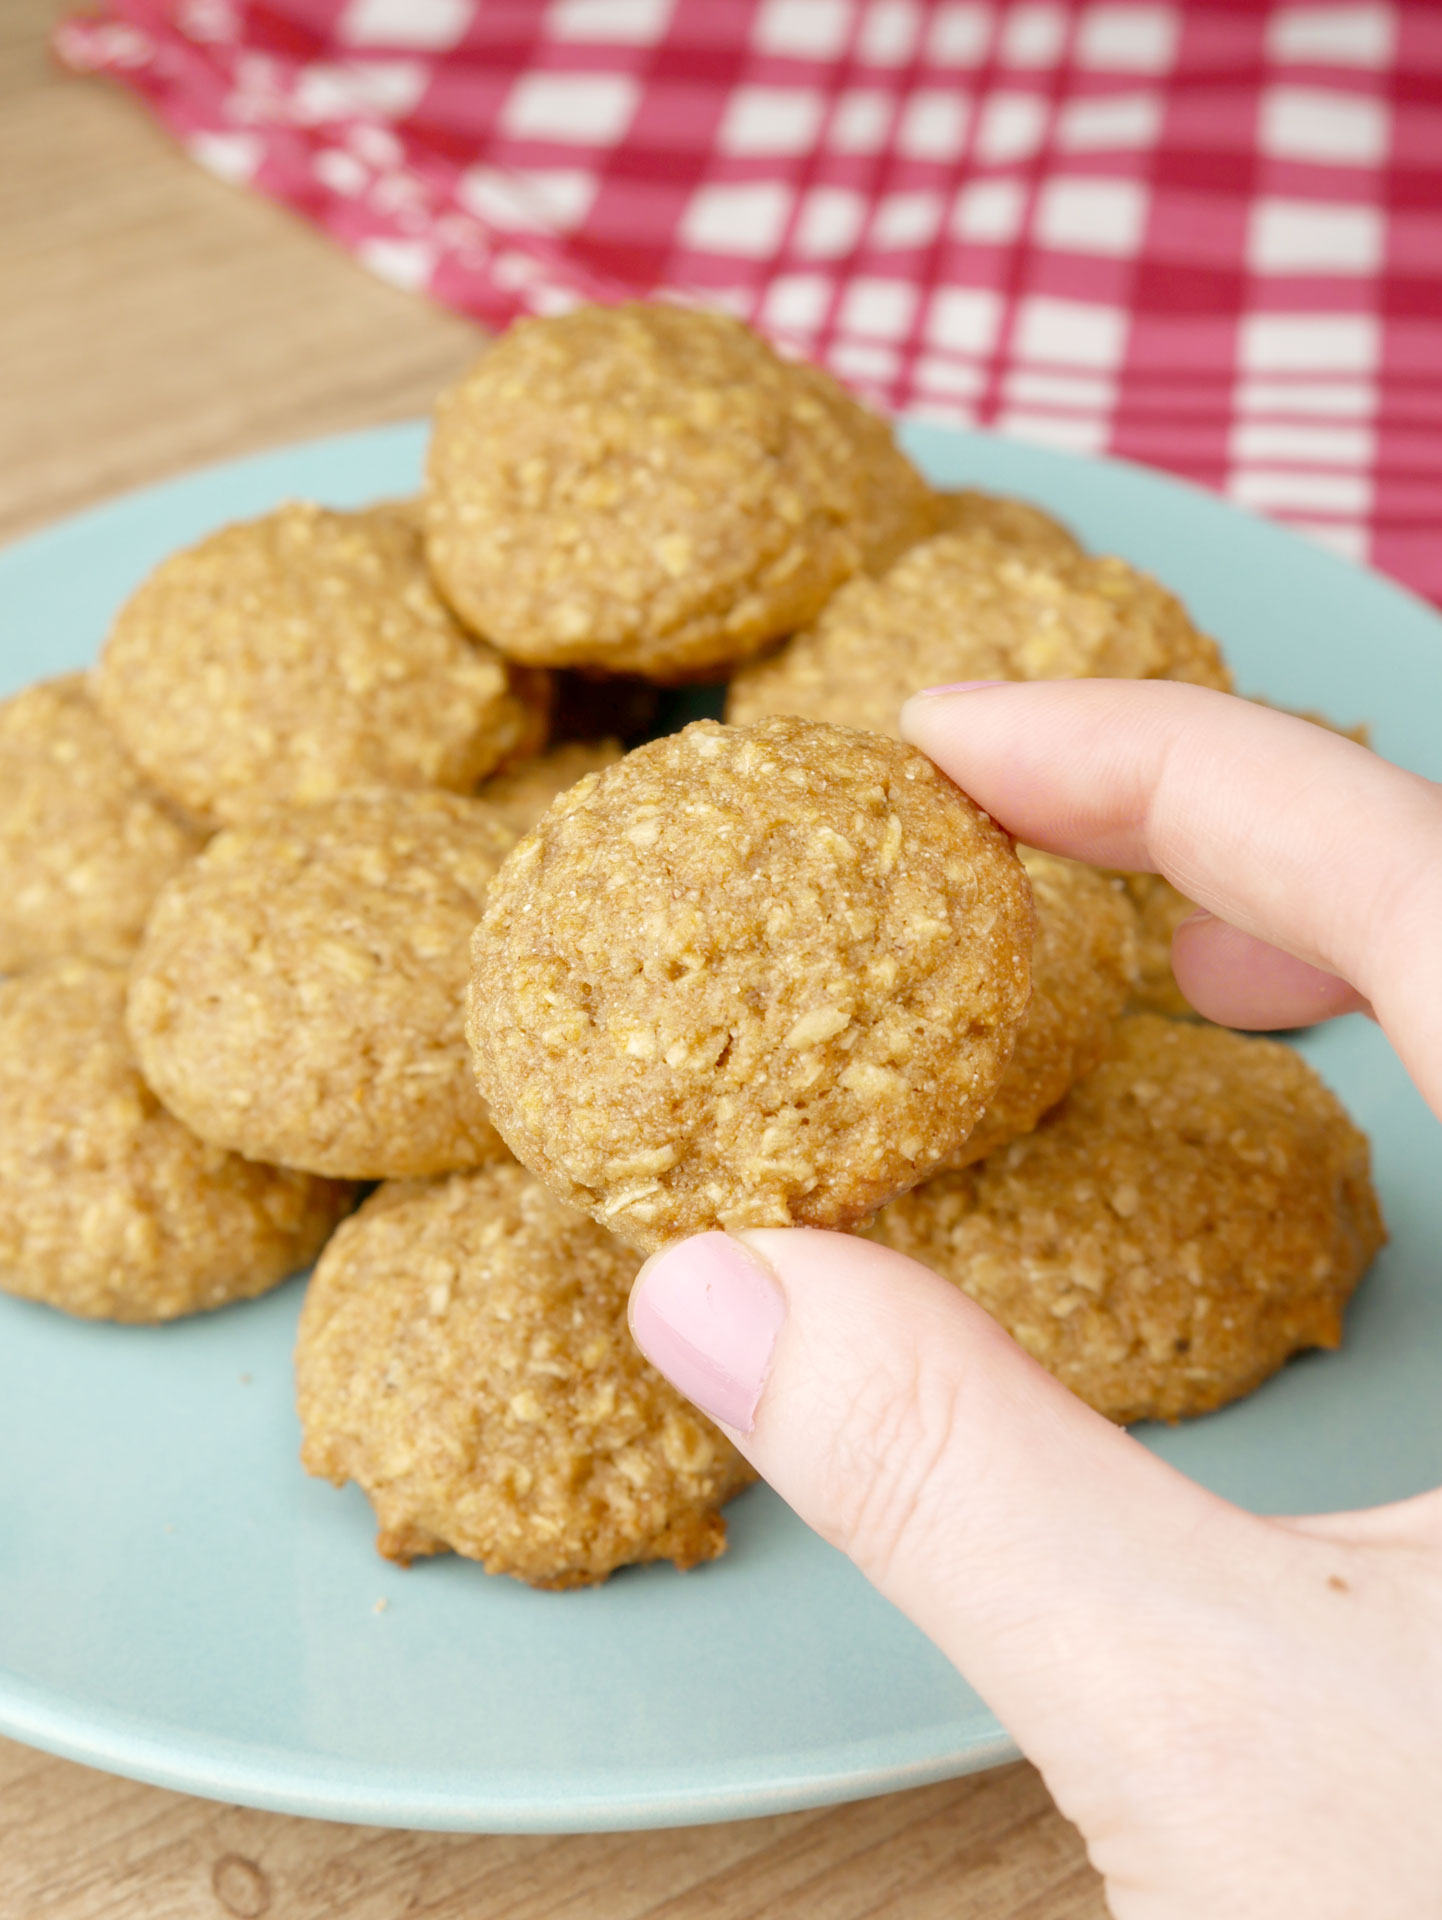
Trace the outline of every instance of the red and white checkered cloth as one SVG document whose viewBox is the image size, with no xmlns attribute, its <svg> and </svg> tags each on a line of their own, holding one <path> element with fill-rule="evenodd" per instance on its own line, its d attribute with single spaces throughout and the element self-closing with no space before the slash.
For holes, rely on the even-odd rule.
<svg viewBox="0 0 1442 1920">
<path fill-rule="evenodd" d="M 116 0 L 99 17 L 67 21 L 55 44 L 70 66 L 109 73 L 137 91 L 201 164 L 302 211 L 382 276 L 495 323 L 588 300 L 662 293 L 724 305 L 891 408 L 1155 464 L 1276 514 L 1442 601 L 1442 7 L 1420 0 L 1386 4 L 1010 0 Z"/>
</svg>

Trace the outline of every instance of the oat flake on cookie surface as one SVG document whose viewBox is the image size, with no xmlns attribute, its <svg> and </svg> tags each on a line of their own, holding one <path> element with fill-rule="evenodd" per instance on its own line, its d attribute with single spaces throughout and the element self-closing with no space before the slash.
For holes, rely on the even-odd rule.
<svg viewBox="0 0 1442 1920">
<path fill-rule="evenodd" d="M 161 563 L 119 612 L 96 671 L 96 692 L 103 711 L 140 766 L 162 789 L 200 817 L 234 822 L 279 803 L 310 804 L 363 785 L 468 791 L 491 770 L 542 745 L 550 690 L 547 676 L 522 672 L 464 632 L 441 601 L 426 570 L 417 508 L 400 501 L 350 513 L 294 502 L 256 520 L 229 526 Z"/>
<path fill-rule="evenodd" d="M 138 1071 L 124 1028 L 125 973 L 83 959 L 47 963 L 0 986 L 0 1289 L 80 1316 L 130 1322 L 164 1321 L 260 1294 L 312 1260 L 353 1199 L 349 1186 L 257 1163 L 205 1144 L 163 1108 Z"/>
<path fill-rule="evenodd" d="M 566 1588 L 596 1583 L 624 1564 L 667 1559 L 684 1568 L 717 1557 L 727 1540 L 720 1505 L 755 1477 L 731 1444 L 642 1358 L 627 1329 L 627 1300 L 640 1258 L 583 1215 L 557 1201 L 528 1171 L 510 1161 L 433 1182 L 392 1183 L 380 1188 L 332 1241 L 308 1288 L 297 1345 L 297 1382 L 306 1469 L 340 1484 L 353 1479 L 366 1491 L 380 1521 L 379 1551 L 401 1561 L 450 1549 L 539 1587 Z"/>
<path fill-rule="evenodd" d="M 228 828 L 160 895 L 132 970 L 128 1024 L 144 1073 L 169 1106 L 204 1138 L 260 1159 L 357 1180 L 426 1175 L 481 1163 L 503 1151 L 474 1085 L 463 1031 L 470 937 L 490 881 L 516 836 L 481 800 L 443 793 L 372 790 Z"/>
<path fill-rule="evenodd" d="M 427 551 L 441 589 L 466 624 L 517 660 L 558 667 L 586 664 L 672 682 L 708 676 L 812 619 L 834 589 L 872 555 L 880 562 L 911 538 L 909 515 L 897 496 L 927 491 L 885 428 L 818 371 L 782 361 L 761 338 L 725 315 L 658 305 L 595 306 L 514 324 L 438 403 L 425 491 Z"/>
<path fill-rule="evenodd" d="M 642 1249 L 713 1226 L 851 1225 L 932 1171 L 960 1146 L 1003 1073 L 1027 1004 L 1033 923 L 1029 886 L 1009 839 L 921 754 L 896 742 L 801 720 L 778 719 L 744 730 L 704 721 L 645 746 L 565 793 L 501 868 L 475 936 L 468 1029 L 479 1083 L 508 1146 L 561 1196 Z"/>
<path fill-rule="evenodd" d="M 1288 1045 L 1152 1015 L 1121 1020 L 1112 1051 L 1034 1131 L 970 1168 L 940 1175 L 883 1210 L 868 1235 L 932 1268 L 980 1303 L 1040 1362 L 1090 1405 L 1115 1420 L 1170 1419 L 1206 1412 L 1251 1391 L 1299 1350 L 1340 1344 L 1343 1308 L 1386 1236 L 1370 1177 L 1368 1142 L 1313 1070 Z"/>
</svg>

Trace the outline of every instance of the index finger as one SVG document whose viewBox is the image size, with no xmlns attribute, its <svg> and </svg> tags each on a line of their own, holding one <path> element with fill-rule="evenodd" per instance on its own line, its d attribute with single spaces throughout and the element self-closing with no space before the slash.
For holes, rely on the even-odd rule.
<svg viewBox="0 0 1442 1920">
<path fill-rule="evenodd" d="M 1210 690 L 1176 683 L 1085 680 L 1014 683 L 917 695 L 903 709 L 902 732 L 1004 826 L 1030 844 L 1109 867 L 1159 871 L 1192 900 L 1239 929 L 1351 983 L 1367 999 L 1434 1105 L 1442 1107 L 1442 1018 L 1436 984 L 1442 949 L 1442 793 L 1432 782 L 1392 766 L 1365 748 L 1297 718 Z"/>
</svg>

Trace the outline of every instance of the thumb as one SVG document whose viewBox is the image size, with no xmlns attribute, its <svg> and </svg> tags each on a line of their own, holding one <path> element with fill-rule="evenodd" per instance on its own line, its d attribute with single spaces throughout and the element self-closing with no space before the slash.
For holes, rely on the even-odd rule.
<svg viewBox="0 0 1442 1920">
<path fill-rule="evenodd" d="M 1043 1772 L 1064 1810 L 1082 1821 L 1098 1760 L 1119 1774 L 1150 1766 L 1152 1745 L 1170 1740 L 1178 1677 L 1196 1673 L 1196 1653 L 1236 1611 L 1238 1567 L 1266 1592 L 1271 1559 L 1284 1548 L 1275 1529 L 1198 1488 L 1068 1393 L 959 1290 L 900 1254 L 852 1236 L 799 1229 L 706 1234 L 663 1250 L 644 1266 L 631 1297 L 631 1330 L 645 1355 L 729 1435 L 803 1520 L 836 1546 L 960 1668 Z"/>
</svg>

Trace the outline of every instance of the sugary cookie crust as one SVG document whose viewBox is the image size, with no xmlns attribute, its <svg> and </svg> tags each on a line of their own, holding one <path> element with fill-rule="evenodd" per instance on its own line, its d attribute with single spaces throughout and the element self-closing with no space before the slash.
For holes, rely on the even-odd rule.
<svg viewBox="0 0 1442 1920">
<path fill-rule="evenodd" d="M 232 525 L 162 562 L 121 610 L 100 660 L 95 690 L 106 717 L 150 779 L 196 814 L 222 822 L 243 819 L 277 803 L 311 804 L 366 785 L 470 791 L 485 774 L 544 743 L 549 687 L 547 676 L 519 673 L 492 649 L 466 635 L 440 600 L 426 570 L 417 509 L 401 502 L 345 513 L 294 502 L 254 521 Z"/>
<path fill-rule="evenodd" d="M 448 794 L 375 790 L 225 830 L 159 897 L 132 972 L 129 1027 L 143 1070 L 169 1107 L 205 1138 L 260 1159 L 356 1179 L 433 1174 L 480 1163 L 503 1151 L 473 1083 L 462 1025 L 469 939 L 489 883 L 516 836 L 482 801 Z"/>
<path fill-rule="evenodd" d="M 622 1565 L 663 1559 L 687 1568 L 724 1551 L 726 1531 L 719 1506 L 755 1477 L 745 1460 L 639 1355 L 626 1325 L 627 1299 L 639 1258 L 513 1163 L 499 1163 L 470 1174 L 382 1187 L 330 1243 L 307 1292 L 296 1352 L 306 1470 L 335 1482 L 358 1481 L 377 1512 L 380 1552 L 399 1561 L 450 1549 L 537 1586 L 566 1589 L 598 1582 Z"/>
<path fill-rule="evenodd" d="M 742 731 L 703 721 L 641 748 L 565 793 L 501 868 L 476 935 L 468 1028 L 480 1086 L 509 1147 L 563 1197 L 643 1249 L 711 1226 L 850 1225 L 929 1173 L 959 1147 L 1001 1077 L 1026 1005 L 1033 921 L 1028 884 L 1007 838 L 919 753 L 891 741 L 782 718 Z"/>
<path fill-rule="evenodd" d="M 783 711 L 895 736 L 904 700 L 924 687 L 966 680 L 1094 677 L 1169 678 L 1229 689 L 1230 677 L 1214 642 L 1194 628 L 1180 602 L 1156 582 L 1113 557 L 1044 562 L 982 530 L 939 535 L 909 550 L 881 580 L 856 578 L 838 592 L 814 625 L 766 660 L 748 664 L 732 679 L 727 720 L 740 725 Z"/>
<path fill-rule="evenodd" d="M 146 781 L 96 708 L 84 674 L 72 674 L 34 685 L 0 703 L 0 972 L 17 972 L 45 960 L 77 955 L 122 964 L 135 949 L 154 895 L 204 844 L 205 834 Z"/>
<path fill-rule="evenodd" d="M 1367 1141 L 1299 1054 L 1282 1044 L 1142 1014 L 1121 1021 L 1114 1050 L 1035 1131 L 964 1172 L 943 1174 L 885 1209 L 870 1236 L 927 1264 L 979 1302 L 1034 1356 L 1078 1395 L 1114 1420 L 1174 1419 L 1211 1410 L 1252 1390 L 1299 1350 L 1340 1344 L 1343 1307 L 1386 1236 L 1370 1179 Z"/>
<path fill-rule="evenodd" d="M 258 1295 L 312 1260 L 353 1198 L 347 1186 L 260 1164 L 204 1144 L 163 1108 L 137 1071 L 124 1028 L 125 974 L 94 962 L 71 960 L 46 964 L 0 986 L 0 1289 L 83 1317 L 132 1322 L 162 1321 Z"/>
<path fill-rule="evenodd" d="M 426 482 L 427 552 L 440 587 L 465 622 L 515 659 L 548 666 L 592 665 L 669 682 L 704 677 L 812 619 L 834 588 L 860 565 L 877 502 L 858 455 L 856 422 L 825 378 L 782 361 L 757 335 L 722 314 L 634 304 L 517 322 L 438 403 Z"/>
</svg>

